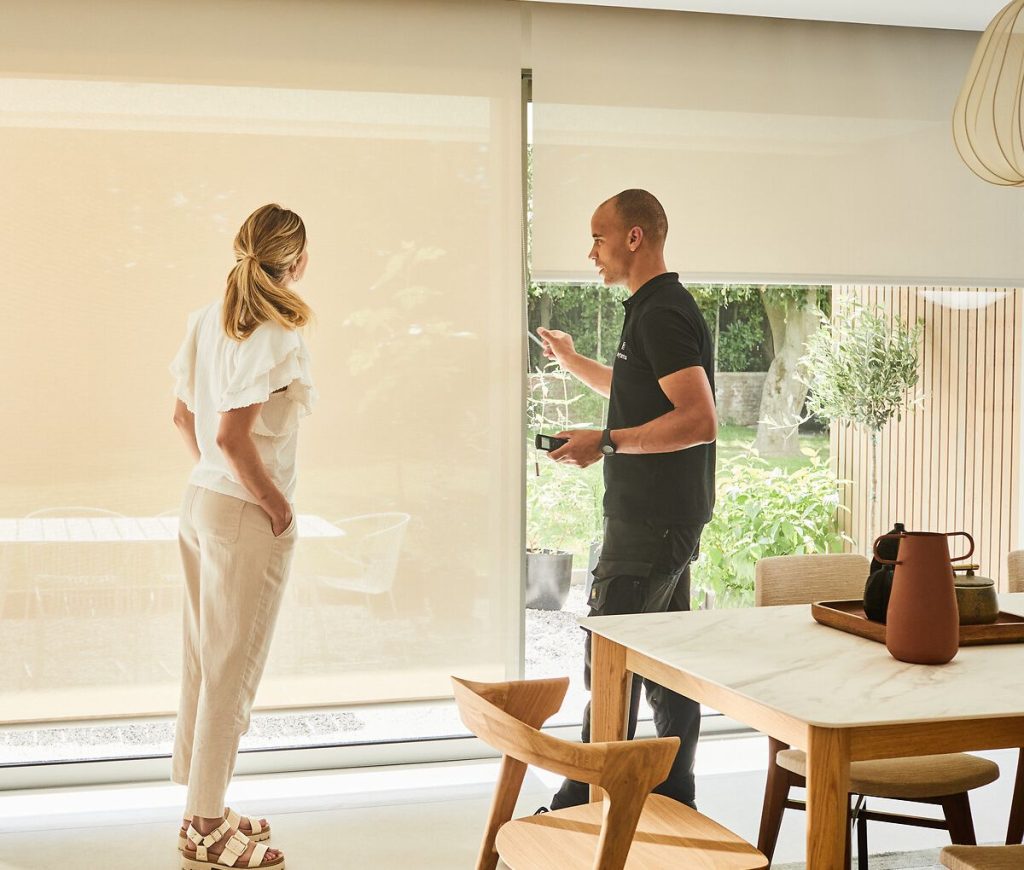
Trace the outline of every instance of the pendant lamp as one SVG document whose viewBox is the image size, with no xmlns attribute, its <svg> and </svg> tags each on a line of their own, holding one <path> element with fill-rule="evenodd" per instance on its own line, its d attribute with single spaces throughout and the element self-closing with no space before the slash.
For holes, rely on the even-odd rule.
<svg viewBox="0 0 1024 870">
<path fill-rule="evenodd" d="M 973 172 L 985 181 L 1002 186 L 1024 186 L 1024 119 L 1021 114 L 1024 95 L 1024 0 L 1013 0 L 998 13 L 982 35 L 953 113 L 953 139 L 960 157 Z"/>
</svg>

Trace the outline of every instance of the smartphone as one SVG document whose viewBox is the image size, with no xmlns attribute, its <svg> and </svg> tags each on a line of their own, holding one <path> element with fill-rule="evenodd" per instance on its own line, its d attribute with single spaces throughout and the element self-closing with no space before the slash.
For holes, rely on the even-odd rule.
<svg viewBox="0 0 1024 870">
<path fill-rule="evenodd" d="M 569 439 L 556 437 L 542 434 L 537 434 L 535 438 L 535 445 L 538 450 L 551 451 L 558 449 L 568 442 Z"/>
</svg>

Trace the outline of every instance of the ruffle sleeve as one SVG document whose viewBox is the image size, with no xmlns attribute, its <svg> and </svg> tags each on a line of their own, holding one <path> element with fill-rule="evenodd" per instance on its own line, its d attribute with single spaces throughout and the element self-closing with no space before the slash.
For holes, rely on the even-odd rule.
<svg viewBox="0 0 1024 870">
<path fill-rule="evenodd" d="M 221 397 L 218 412 L 223 412 L 262 403 L 264 407 L 253 428 L 254 434 L 274 437 L 286 433 L 297 427 L 300 417 L 310 414 L 317 396 L 311 374 L 310 358 L 304 341 L 298 331 L 287 329 L 276 323 L 263 324 L 238 346 L 231 375 Z"/>
<path fill-rule="evenodd" d="M 197 346 L 199 324 L 206 309 L 195 310 L 190 314 L 188 319 L 185 337 L 170 366 L 170 370 L 175 382 L 174 393 L 177 398 L 184 402 L 190 411 L 195 412 L 195 385 Z"/>
</svg>

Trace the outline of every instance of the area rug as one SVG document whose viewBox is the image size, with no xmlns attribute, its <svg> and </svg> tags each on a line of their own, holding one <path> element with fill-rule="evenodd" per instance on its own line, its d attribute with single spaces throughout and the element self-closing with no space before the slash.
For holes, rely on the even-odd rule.
<svg viewBox="0 0 1024 870">
<path fill-rule="evenodd" d="M 869 856 L 869 870 L 944 870 L 939 863 L 939 848 L 912 852 L 882 853 Z M 806 865 L 802 862 L 782 864 L 773 864 L 773 870 L 805 870 Z"/>
</svg>

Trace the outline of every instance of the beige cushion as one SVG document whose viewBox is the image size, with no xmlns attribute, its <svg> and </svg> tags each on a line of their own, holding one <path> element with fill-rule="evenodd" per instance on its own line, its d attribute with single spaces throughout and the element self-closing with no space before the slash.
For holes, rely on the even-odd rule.
<svg viewBox="0 0 1024 870">
<path fill-rule="evenodd" d="M 809 554 L 803 555 L 768 557 L 758 560 L 755 566 L 755 602 L 756 606 L 807 604 L 815 601 L 861 599 L 869 573 L 870 564 L 867 558 L 858 554 Z"/>
<path fill-rule="evenodd" d="M 983 786 L 996 780 L 999 775 L 999 767 L 994 762 L 964 753 L 852 762 L 850 766 L 850 793 L 886 798 L 917 799 L 955 794 Z M 802 750 L 781 750 L 777 755 L 778 766 L 806 778 L 806 755 Z"/>
<path fill-rule="evenodd" d="M 1024 845 L 1014 845 L 1012 846 L 951 846 L 943 849 L 940 856 L 941 864 L 951 870 L 1020 870 L 1024 865 Z"/>
<path fill-rule="evenodd" d="M 1011 593 L 1024 592 L 1024 550 L 1017 550 L 1009 552 L 1008 560 L 1007 591 Z"/>
</svg>

